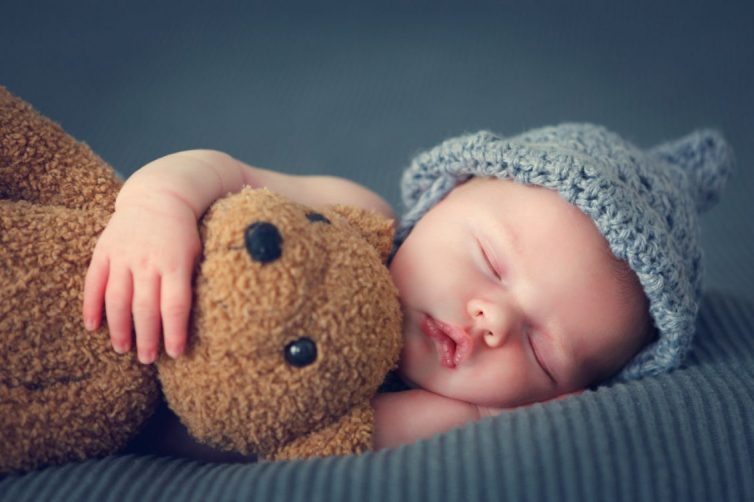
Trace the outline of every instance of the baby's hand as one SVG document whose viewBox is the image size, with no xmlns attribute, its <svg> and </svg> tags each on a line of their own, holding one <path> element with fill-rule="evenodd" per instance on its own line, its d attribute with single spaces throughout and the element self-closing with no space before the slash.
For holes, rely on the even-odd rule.
<svg viewBox="0 0 754 502">
<path fill-rule="evenodd" d="M 97 242 L 85 280 L 83 312 L 85 326 L 90 331 L 100 326 L 103 300 L 113 348 L 119 353 L 129 352 L 132 342 L 132 317 L 135 330 L 138 359 L 147 365 L 155 360 L 159 351 L 161 327 L 164 334 L 166 352 L 172 357 L 178 357 L 185 349 L 192 295 L 191 288 L 192 272 L 201 247 L 195 212 L 183 199 L 170 193 L 149 194 L 137 202 L 132 196 L 127 203 L 118 206 Z"/>
</svg>

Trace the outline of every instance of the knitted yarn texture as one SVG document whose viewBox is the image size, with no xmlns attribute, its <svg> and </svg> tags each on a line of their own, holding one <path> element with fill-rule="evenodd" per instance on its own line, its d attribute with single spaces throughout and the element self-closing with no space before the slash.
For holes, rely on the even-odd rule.
<svg viewBox="0 0 754 502">
<path fill-rule="evenodd" d="M 607 241 L 613 254 L 628 263 L 637 276 L 649 301 L 650 314 L 658 334 L 657 339 L 644 348 L 615 376 L 615 380 L 629 380 L 663 372 L 679 367 L 691 345 L 701 296 L 703 270 L 698 215 L 717 201 L 734 164 L 733 152 L 719 131 L 699 130 L 677 140 L 644 151 L 605 128 L 597 125 L 568 123 L 529 131 L 514 137 L 506 138 L 484 131 L 452 138 L 416 156 L 403 174 L 401 188 L 405 210 L 396 232 L 396 246 L 403 242 L 419 219 L 456 186 L 474 176 L 495 177 L 552 189 L 591 218 Z"/>
</svg>

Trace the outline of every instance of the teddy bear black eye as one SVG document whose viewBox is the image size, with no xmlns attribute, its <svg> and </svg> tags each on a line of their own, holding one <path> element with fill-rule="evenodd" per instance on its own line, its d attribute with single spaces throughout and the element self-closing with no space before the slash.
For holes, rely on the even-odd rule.
<svg viewBox="0 0 754 502">
<path fill-rule="evenodd" d="M 306 366 L 312 364 L 317 359 L 317 348 L 315 343 L 308 337 L 302 337 L 286 345 L 284 352 L 284 356 L 286 361 L 293 366 L 298 367 Z"/>
<path fill-rule="evenodd" d="M 312 222 L 322 222 L 327 224 L 331 224 L 330 220 L 320 213 L 316 212 L 310 212 L 306 214 L 307 219 Z"/>
<path fill-rule="evenodd" d="M 263 221 L 250 224 L 245 231 L 245 246 L 248 252 L 254 261 L 265 263 L 271 262 L 276 260 L 281 256 L 283 239 L 275 225 Z"/>
</svg>

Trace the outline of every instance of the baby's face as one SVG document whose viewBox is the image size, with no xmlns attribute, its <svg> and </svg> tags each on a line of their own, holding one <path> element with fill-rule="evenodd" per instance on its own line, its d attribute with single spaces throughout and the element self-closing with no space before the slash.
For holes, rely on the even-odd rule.
<svg viewBox="0 0 754 502">
<path fill-rule="evenodd" d="M 497 179 L 475 178 L 455 189 L 420 220 L 393 258 L 390 269 L 404 308 L 404 344 L 399 371 L 410 383 L 445 396 L 485 406 L 506 408 L 548 399 L 583 388 L 621 368 L 647 340 L 650 331 L 647 300 L 635 276 L 613 257 L 605 240 L 591 220 L 553 191 Z"/>
</svg>

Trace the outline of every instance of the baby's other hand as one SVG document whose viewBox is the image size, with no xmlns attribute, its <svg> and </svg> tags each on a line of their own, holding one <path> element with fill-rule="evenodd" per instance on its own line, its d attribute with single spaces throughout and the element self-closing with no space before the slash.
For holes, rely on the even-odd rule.
<svg viewBox="0 0 754 502">
<path fill-rule="evenodd" d="M 135 329 L 137 353 L 140 361 L 146 364 L 155 361 L 160 348 L 161 327 L 167 354 L 175 358 L 183 353 L 186 343 L 192 295 L 191 284 L 193 269 L 201 249 L 196 213 L 181 197 L 168 193 L 149 195 L 135 204 L 132 197 L 129 204 L 119 204 L 97 242 L 85 279 L 83 313 L 86 330 L 96 330 L 101 322 L 103 301 L 112 344 L 117 353 L 127 353 L 132 347 L 132 325 Z"/>
</svg>

